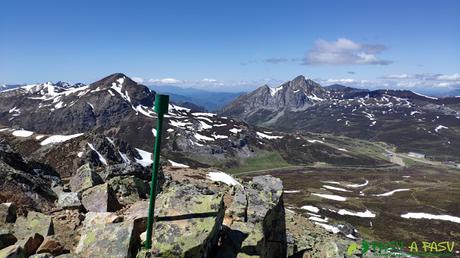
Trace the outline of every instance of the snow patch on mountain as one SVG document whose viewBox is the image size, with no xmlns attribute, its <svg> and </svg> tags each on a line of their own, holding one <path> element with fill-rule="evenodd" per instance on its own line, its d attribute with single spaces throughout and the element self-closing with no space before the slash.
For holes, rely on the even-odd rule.
<svg viewBox="0 0 460 258">
<path fill-rule="evenodd" d="M 228 185 L 234 186 L 237 185 L 242 185 L 231 176 L 223 172 L 210 172 L 207 174 L 207 178 L 213 181 L 220 182 L 222 182 Z"/>
<path fill-rule="evenodd" d="M 410 191 L 410 189 L 409 189 L 403 188 L 405 189 L 396 189 L 385 193 L 379 194 L 374 195 L 374 196 L 383 197 L 390 196 L 397 192 Z"/>
<path fill-rule="evenodd" d="M 349 184 L 345 185 L 348 187 L 355 188 L 363 187 L 367 185 L 368 185 L 369 181 L 368 180 L 364 180 L 366 181 L 362 184 Z"/>
<path fill-rule="evenodd" d="M 208 113 L 200 112 L 196 112 L 191 114 L 194 116 L 202 116 L 213 117 L 217 115 L 214 113 Z"/>
<path fill-rule="evenodd" d="M 460 217 L 457 217 L 449 215 L 437 215 L 425 213 L 421 213 L 409 212 L 410 213 L 402 214 L 401 216 L 402 218 L 411 219 L 411 218 L 416 219 L 422 219 L 439 220 L 448 221 L 456 223 L 460 223 Z"/>
<path fill-rule="evenodd" d="M 325 194 L 324 194 L 313 193 L 311 194 L 322 198 L 333 200 L 340 201 L 346 201 L 347 199 L 348 198 L 337 195 Z"/>
<path fill-rule="evenodd" d="M 168 160 L 168 161 L 174 169 L 175 168 L 189 168 L 189 166 L 187 165 L 172 161 L 173 160 Z"/>
<path fill-rule="evenodd" d="M 327 230 L 328 231 L 333 233 L 336 234 L 340 232 L 340 229 L 339 228 L 332 225 L 322 223 L 318 222 L 315 222 L 315 224 L 320 226 Z"/>
<path fill-rule="evenodd" d="M 274 136 L 265 134 L 260 132 L 256 132 L 257 136 L 261 138 L 270 139 L 280 139 L 284 137 L 282 136 Z"/>
<path fill-rule="evenodd" d="M 112 85 L 110 89 L 112 89 L 117 92 L 120 96 L 128 102 L 131 103 L 131 100 L 129 96 L 127 91 L 123 92 L 122 89 L 125 79 L 125 77 L 124 77 L 117 79 L 116 82 L 112 82 Z"/>
<path fill-rule="evenodd" d="M 153 162 L 152 157 L 152 153 L 150 152 L 145 151 L 141 149 L 135 148 L 138 152 L 141 157 L 141 159 L 139 159 L 135 158 L 136 162 L 141 165 L 145 167 L 146 167 L 150 166 Z"/>
<path fill-rule="evenodd" d="M 33 135 L 33 132 L 32 131 L 22 130 L 16 130 L 12 132 L 12 136 L 13 135 L 17 137 L 29 137 Z"/>
<path fill-rule="evenodd" d="M 438 125 L 434 130 L 436 131 L 434 132 L 439 132 L 439 130 L 444 129 L 448 129 L 448 127 L 442 125 Z"/>
<path fill-rule="evenodd" d="M 273 98 L 276 94 L 276 93 L 283 89 L 283 86 L 278 86 L 280 87 L 273 88 L 269 87 L 270 93 Z"/>
<path fill-rule="evenodd" d="M 345 215 L 361 217 L 367 218 L 371 218 L 376 217 L 376 214 L 368 210 L 367 210 L 363 212 L 356 212 L 350 211 L 343 209 L 341 209 L 336 212 L 336 213 L 340 215 Z"/>
<path fill-rule="evenodd" d="M 91 143 L 87 143 L 90 148 L 97 154 L 100 161 L 102 163 L 107 166 L 108 165 L 107 161 L 101 154 Z"/>
<path fill-rule="evenodd" d="M 310 205 L 305 205 L 300 208 L 314 213 L 318 213 L 320 209 L 317 207 Z"/>
<path fill-rule="evenodd" d="M 230 131 L 230 132 L 234 134 L 237 134 L 241 132 L 242 130 L 243 129 L 233 128 L 228 130 Z"/>
<path fill-rule="evenodd" d="M 214 141 L 214 138 L 209 137 L 202 135 L 198 133 L 195 133 L 194 136 L 197 140 L 208 141 Z"/>
<path fill-rule="evenodd" d="M 326 189 L 339 191 L 346 192 L 351 192 L 351 191 L 346 189 L 332 186 L 326 185 L 321 186 L 325 188 L 326 188 Z"/>
<path fill-rule="evenodd" d="M 50 144 L 55 144 L 65 142 L 74 138 L 79 137 L 83 135 L 83 133 L 78 133 L 80 134 L 66 135 L 54 135 L 49 137 L 40 143 L 42 146 Z"/>
<path fill-rule="evenodd" d="M 430 99 L 437 100 L 438 98 L 425 95 L 418 93 L 413 91 L 413 93 L 419 96 L 420 96 Z"/>
</svg>

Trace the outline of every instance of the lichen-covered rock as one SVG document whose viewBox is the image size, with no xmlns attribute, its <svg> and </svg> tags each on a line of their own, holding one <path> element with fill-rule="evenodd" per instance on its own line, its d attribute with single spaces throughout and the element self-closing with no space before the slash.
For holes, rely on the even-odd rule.
<svg viewBox="0 0 460 258">
<path fill-rule="evenodd" d="M 55 256 L 63 254 L 69 252 L 69 250 L 66 250 L 64 247 L 57 238 L 53 236 L 50 236 L 45 238 L 43 242 L 40 246 L 37 251 L 38 254 L 44 253 L 51 254 Z"/>
<path fill-rule="evenodd" d="M 123 213 L 125 221 L 132 221 L 134 224 L 134 229 L 136 233 L 136 235 L 139 235 L 146 230 L 148 213 L 149 207 L 149 200 L 144 200 L 136 202 L 132 205 Z M 159 214 L 158 213 L 159 209 L 155 209 L 155 216 Z"/>
<path fill-rule="evenodd" d="M 231 218 L 232 221 L 247 221 L 247 208 L 248 202 L 245 190 L 243 186 L 236 185 L 232 190 L 233 190 L 233 195 L 229 198 L 231 203 L 227 203 L 227 208 L 225 211 L 225 216 Z"/>
<path fill-rule="evenodd" d="M 321 230 L 306 218 L 298 214 L 293 213 L 292 211 L 287 211 L 285 219 L 287 227 L 287 244 L 288 256 L 297 255 L 301 255 L 308 250 L 312 250 L 316 242 L 320 241 L 330 234 L 324 230 Z"/>
<path fill-rule="evenodd" d="M 82 203 L 84 207 L 87 211 L 100 212 L 112 212 L 118 210 L 120 206 L 112 189 L 107 183 L 95 186 L 86 190 L 82 194 Z"/>
<path fill-rule="evenodd" d="M 135 163 L 124 163 L 120 164 L 106 166 L 104 170 L 97 172 L 105 182 L 106 181 L 112 178 L 122 176 L 134 176 L 141 179 L 148 180 L 151 176 L 151 172 L 150 167 L 145 167 L 139 164 Z M 164 181 L 164 177 L 161 168 L 158 174 L 158 179 L 162 182 Z"/>
<path fill-rule="evenodd" d="M 232 224 L 232 230 L 227 234 L 228 238 L 231 242 L 231 246 L 239 246 L 239 255 L 259 255 L 262 253 L 263 249 L 264 234 L 262 224 L 255 224 L 240 222 L 236 222 Z"/>
<path fill-rule="evenodd" d="M 191 185 L 171 185 L 162 192 L 158 197 L 157 203 L 158 215 L 154 230 L 153 244 L 155 255 L 162 257 L 208 257 L 217 243 L 220 229 L 223 219 L 223 196 L 219 193 L 215 193 L 206 189 L 201 189 Z"/>
<path fill-rule="evenodd" d="M 134 223 L 131 221 L 122 221 L 122 217 L 116 215 L 112 213 L 103 212 L 105 213 L 88 213 L 83 224 L 81 238 L 76 249 L 76 254 L 82 257 L 121 257 L 133 257 L 136 251 L 134 231 Z"/>
<path fill-rule="evenodd" d="M 252 223 L 263 221 L 268 211 L 274 207 L 280 202 L 283 189 L 282 181 L 278 178 L 266 175 L 267 176 L 260 176 L 254 177 L 247 187 L 246 186 L 246 191 L 248 203 L 247 213 L 248 221 Z"/>
<path fill-rule="evenodd" d="M 58 194 L 58 207 L 66 209 L 79 209 L 81 206 L 80 193 L 76 192 L 62 192 Z"/>
<path fill-rule="evenodd" d="M 218 257 L 249 257 L 253 256 L 264 257 L 286 257 L 286 237 L 284 216 L 284 209 L 282 197 L 283 185 L 280 179 L 270 176 L 258 176 L 253 178 L 250 182 L 234 189 L 233 197 L 225 203 L 228 207 L 226 212 L 225 227 L 222 246 L 218 252 Z"/>
<path fill-rule="evenodd" d="M 25 258 L 26 256 L 23 249 L 18 245 L 12 245 L 10 246 L 0 250 L 0 257 L 5 258 Z"/>
<path fill-rule="evenodd" d="M 91 225 L 106 224 L 110 224 L 122 222 L 124 219 L 124 217 L 112 212 L 90 212 L 86 213 L 85 218 L 83 224 L 84 227 L 90 227 Z"/>
<path fill-rule="evenodd" d="M 1 203 L 0 206 L 0 226 L 5 224 L 6 223 L 14 223 L 16 220 L 16 207 L 14 203 Z"/>
<path fill-rule="evenodd" d="M 27 213 L 27 217 L 18 217 L 15 224 L 14 229 L 14 235 L 19 239 L 23 239 L 32 234 L 37 233 L 43 236 L 48 236 L 54 234 L 53 220 L 52 220 L 51 216 L 43 214 L 38 212 L 31 211 Z"/>
<path fill-rule="evenodd" d="M 103 183 L 102 179 L 100 177 L 97 173 L 93 171 L 90 164 L 86 164 L 77 169 L 77 170 L 70 180 L 70 187 L 73 192 L 80 192 L 97 185 Z"/>
<path fill-rule="evenodd" d="M 53 217 L 54 235 L 64 247 L 67 250 L 73 250 L 77 244 L 80 237 L 79 229 L 81 226 L 82 222 L 85 218 L 84 214 L 78 210 L 74 209 L 66 209 L 64 210 L 58 210 L 53 213 Z"/>
<path fill-rule="evenodd" d="M 116 195 L 118 200 L 122 205 L 131 204 L 142 199 L 147 199 L 149 191 L 149 186 L 147 182 L 143 180 L 133 176 L 127 176 L 125 177 L 115 177 L 107 181 L 114 191 Z"/>
<path fill-rule="evenodd" d="M 41 235 L 37 233 L 35 233 L 31 235 L 22 240 L 17 243 L 19 245 L 23 248 L 26 255 L 27 256 L 29 256 L 36 253 L 37 250 L 42 243 L 44 239 L 45 238 Z"/>
</svg>

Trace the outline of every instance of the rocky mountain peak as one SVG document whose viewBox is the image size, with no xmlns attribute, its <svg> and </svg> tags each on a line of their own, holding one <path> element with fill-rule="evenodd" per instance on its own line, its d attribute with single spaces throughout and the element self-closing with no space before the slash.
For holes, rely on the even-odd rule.
<svg viewBox="0 0 460 258">
<path fill-rule="evenodd" d="M 122 73 L 114 73 L 99 80 L 91 84 L 91 87 L 99 87 L 108 88 L 112 87 L 112 84 L 138 84 L 129 78 L 129 77 Z"/>
<path fill-rule="evenodd" d="M 114 73 L 102 79 L 91 84 L 90 87 L 93 90 L 105 90 L 109 91 L 114 94 L 118 93 L 122 98 L 129 102 L 134 106 L 142 105 L 148 107 L 153 107 L 154 99 L 155 92 L 150 90 L 149 88 L 134 81 L 129 77 L 122 73 Z"/>
<path fill-rule="evenodd" d="M 223 109 L 223 114 L 231 116 L 239 116 L 236 114 L 244 114 L 244 116 L 251 116 L 255 113 L 262 110 L 281 110 L 285 109 L 292 110 L 303 110 L 318 102 L 322 101 L 327 97 L 328 91 L 315 82 L 300 75 L 290 81 L 284 83 L 277 87 L 271 87 L 264 85 L 253 92 L 240 97 Z"/>
<path fill-rule="evenodd" d="M 317 83 L 310 79 L 308 79 L 304 76 L 303 75 L 299 75 L 291 81 L 285 82 L 282 86 L 287 87 L 285 88 L 290 89 L 293 91 L 301 90 L 305 93 L 309 94 L 313 92 L 320 93 L 325 93 L 324 89 L 322 88 L 320 84 Z"/>
</svg>

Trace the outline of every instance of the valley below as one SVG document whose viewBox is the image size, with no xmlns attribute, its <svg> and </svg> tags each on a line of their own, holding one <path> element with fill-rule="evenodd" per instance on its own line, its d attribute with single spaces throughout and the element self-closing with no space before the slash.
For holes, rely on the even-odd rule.
<svg viewBox="0 0 460 258">
<path fill-rule="evenodd" d="M 460 224 L 458 219 L 447 215 L 453 215 L 460 214 L 460 207 L 458 203 L 460 196 L 460 170 L 435 167 L 419 163 L 414 166 L 402 168 L 377 169 L 347 168 L 334 167 L 322 168 L 299 168 L 288 170 L 279 169 L 266 173 L 282 179 L 285 187 L 284 195 L 286 208 L 294 212 L 303 214 L 311 220 L 331 231 L 336 230 L 334 225 L 349 224 L 357 229 L 362 239 L 378 241 L 401 241 L 408 243 L 415 241 L 460 241 Z"/>
</svg>

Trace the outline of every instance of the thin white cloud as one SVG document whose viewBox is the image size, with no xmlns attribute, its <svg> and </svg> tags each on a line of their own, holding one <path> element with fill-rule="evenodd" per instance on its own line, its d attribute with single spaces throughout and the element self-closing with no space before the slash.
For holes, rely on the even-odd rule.
<svg viewBox="0 0 460 258">
<path fill-rule="evenodd" d="M 277 64 L 278 63 L 283 63 L 288 62 L 292 59 L 281 57 L 279 58 L 269 58 L 264 60 L 264 62 L 269 63 Z"/>
<path fill-rule="evenodd" d="M 163 78 L 161 79 L 151 79 L 147 82 L 151 83 L 166 84 L 179 84 L 183 81 L 177 79 L 171 78 Z"/>
<path fill-rule="evenodd" d="M 210 77 L 205 78 L 196 80 L 190 79 L 186 80 L 172 79 L 173 78 L 154 79 L 148 80 L 149 85 L 154 85 L 158 86 L 165 85 L 172 85 L 185 88 L 189 87 L 207 90 L 214 91 L 241 92 L 239 91 L 251 91 L 260 86 L 265 84 L 274 86 L 279 85 L 285 81 L 275 79 L 271 78 L 266 78 L 255 80 L 225 80 L 225 81 Z"/>
<path fill-rule="evenodd" d="M 209 78 L 205 78 L 201 80 L 203 81 L 201 82 L 209 83 L 213 83 L 218 82 L 216 81 L 218 80 Z"/>
<path fill-rule="evenodd" d="M 372 89 L 393 89 L 422 90 L 431 90 L 446 91 L 460 87 L 460 73 L 447 74 L 433 73 L 420 73 L 416 74 L 404 73 L 396 73 L 383 76 L 373 79 L 359 79 L 350 74 L 346 77 L 342 78 L 313 78 L 313 80 L 324 86 L 335 84 L 339 84 L 352 87 Z M 266 84 L 272 86 L 276 86 L 280 85 L 286 81 L 272 78 L 266 78 L 255 80 L 221 80 L 211 77 L 207 77 L 202 79 L 191 79 L 181 80 L 172 78 L 154 79 L 148 80 L 148 83 L 155 85 L 173 85 L 181 87 L 191 87 L 214 91 L 250 91 L 262 85 Z M 346 47 L 353 49 L 353 43 Z"/>
<path fill-rule="evenodd" d="M 316 79 L 320 84 L 325 86 L 335 84 L 339 84 L 352 87 L 372 89 L 391 89 L 414 90 L 420 90 L 424 91 L 428 90 L 437 91 L 446 91 L 458 88 L 460 87 L 460 73 L 448 74 L 443 74 L 425 73 L 413 74 L 401 73 L 399 74 L 391 74 L 383 76 L 382 77 L 370 80 L 363 80 L 352 78 L 344 78 Z"/>
<path fill-rule="evenodd" d="M 414 76 L 412 75 L 407 74 L 403 73 L 404 74 L 392 74 L 383 76 L 382 78 L 387 79 L 405 79 L 414 78 Z"/>
<path fill-rule="evenodd" d="M 379 54 L 387 48 L 385 46 L 378 44 L 365 44 L 357 43 L 349 39 L 344 38 L 340 38 L 335 41 L 317 40 L 312 49 L 310 49 L 303 60 L 303 64 L 308 65 L 320 65 L 324 64 L 333 65 L 367 64 L 372 65 L 387 65 L 392 63 L 392 61 L 382 59 L 377 56 Z"/>
<path fill-rule="evenodd" d="M 441 75 L 437 76 L 438 81 L 439 80 L 454 81 L 459 81 L 460 83 L 460 73 L 453 73 L 455 74 L 447 75 Z"/>
</svg>

